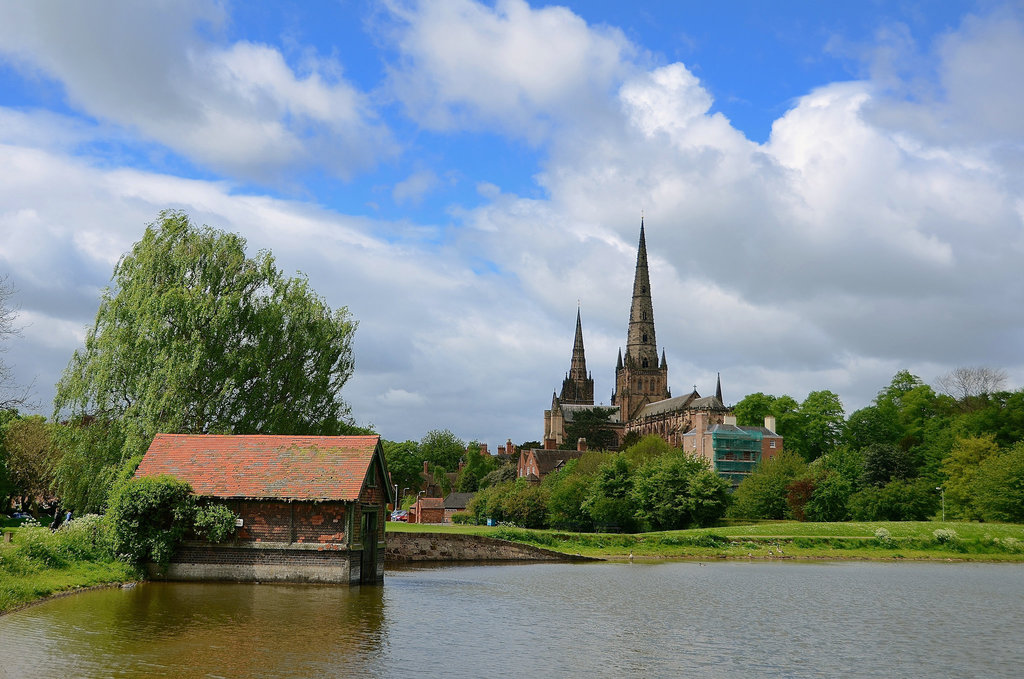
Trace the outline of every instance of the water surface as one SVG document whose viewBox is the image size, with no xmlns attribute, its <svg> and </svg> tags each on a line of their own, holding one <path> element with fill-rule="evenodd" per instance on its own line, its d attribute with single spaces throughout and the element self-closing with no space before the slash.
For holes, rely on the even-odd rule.
<svg viewBox="0 0 1024 679">
<path fill-rule="evenodd" d="M 673 563 L 653 564 L 544 564 L 388 570 L 384 586 L 353 587 L 285 585 L 147 583 L 130 590 L 103 590 L 59 599 L 0 618 L 0 673 L 12 677 L 610 677 L 633 676 L 656 677 L 1018 677 L 1024 675 L 1024 570 L 1019 565 L 911 563 L 714 563 Z"/>
</svg>

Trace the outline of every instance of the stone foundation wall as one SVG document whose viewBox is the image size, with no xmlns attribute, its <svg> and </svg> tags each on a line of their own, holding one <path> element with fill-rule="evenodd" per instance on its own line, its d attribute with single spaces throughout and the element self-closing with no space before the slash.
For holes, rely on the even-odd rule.
<svg viewBox="0 0 1024 679">
<path fill-rule="evenodd" d="M 360 571 L 360 551 L 348 551 L 343 545 L 309 545 L 264 543 L 235 545 L 212 545 L 200 543 L 186 543 L 176 550 L 166 573 L 160 574 L 153 563 L 148 567 L 152 579 L 254 582 L 300 582 L 343 583 L 358 582 Z"/>
<path fill-rule="evenodd" d="M 439 533 L 395 533 L 387 533 L 386 560 L 392 562 L 496 561 L 583 561 L 598 560 L 585 557 L 572 556 L 537 547 L 479 536 Z"/>
</svg>

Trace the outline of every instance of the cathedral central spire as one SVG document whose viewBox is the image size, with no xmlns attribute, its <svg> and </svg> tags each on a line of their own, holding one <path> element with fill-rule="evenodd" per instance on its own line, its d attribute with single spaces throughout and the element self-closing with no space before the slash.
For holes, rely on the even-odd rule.
<svg viewBox="0 0 1024 679">
<path fill-rule="evenodd" d="M 625 359 L 621 357 L 616 367 L 616 388 L 612 395 L 612 404 L 619 406 L 622 420 L 629 420 L 635 417 L 645 405 L 672 397 L 667 385 L 668 366 L 663 352 L 659 365 L 647 256 L 644 221 L 642 216 L 627 337 Z"/>
<path fill-rule="evenodd" d="M 627 338 L 626 360 L 628 364 L 631 360 L 637 368 L 658 367 L 658 358 L 653 309 L 646 248 L 644 222 L 642 217 Z"/>
</svg>

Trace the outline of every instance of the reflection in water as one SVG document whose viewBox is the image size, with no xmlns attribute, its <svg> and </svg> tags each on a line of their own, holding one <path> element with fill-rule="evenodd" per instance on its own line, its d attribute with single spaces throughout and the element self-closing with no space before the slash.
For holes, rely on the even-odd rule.
<svg viewBox="0 0 1024 679">
<path fill-rule="evenodd" d="M 33 649 L 30 654 L 2 664 L 10 677 L 81 676 L 172 677 L 333 676 L 375 676 L 385 636 L 383 586 L 345 587 L 303 585 L 195 583 L 145 583 L 132 590 L 109 589 L 63 598 L 0 619 L 0 651 L 9 658 L 8 635 L 3 624 L 16 621 L 20 641 Z M 331 670 L 337 662 L 344 671 Z"/>
<path fill-rule="evenodd" d="M 898 564 L 661 563 L 629 564 L 474 566 L 389 571 L 385 585 L 350 588 L 331 586 L 151 583 L 132 590 L 105 590 L 57 600 L 0 618 L 0 673 L 13 677 L 550 677 L 764 676 L 768 677 L 1019 676 L 1024 657 L 1018 637 L 1024 626 L 1024 576 L 1019 565 L 910 563 Z"/>
</svg>

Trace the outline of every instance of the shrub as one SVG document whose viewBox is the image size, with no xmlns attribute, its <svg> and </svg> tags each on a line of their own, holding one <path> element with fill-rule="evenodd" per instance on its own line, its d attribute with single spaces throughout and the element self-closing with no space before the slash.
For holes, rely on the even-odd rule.
<svg viewBox="0 0 1024 679">
<path fill-rule="evenodd" d="M 164 475 L 130 480 L 118 485 L 111 498 L 109 515 L 113 534 L 113 549 L 117 555 L 139 566 L 147 561 L 155 561 L 164 571 L 174 550 L 191 527 L 194 514 L 194 504 L 190 485 L 173 477 Z"/>
<path fill-rule="evenodd" d="M 41 528 L 22 529 L 22 540 L 21 551 L 24 556 L 48 568 L 61 568 L 67 564 L 68 559 L 61 546 L 49 530 Z"/>
<path fill-rule="evenodd" d="M 1024 543 L 1013 537 L 1006 537 L 1001 540 L 997 538 L 993 541 L 997 541 L 1002 550 L 1011 553 L 1019 553 L 1024 552 Z"/>
<path fill-rule="evenodd" d="M 63 524 L 54 535 L 63 552 L 73 559 L 90 560 L 110 559 L 114 557 L 112 535 L 109 521 L 99 514 L 87 514 Z"/>
<path fill-rule="evenodd" d="M 933 531 L 933 537 L 936 542 L 940 544 L 950 544 L 957 541 L 959 537 L 955 530 L 949 529 L 937 529 Z"/>
<path fill-rule="evenodd" d="M 454 524 L 468 524 L 472 525 L 476 523 L 475 515 L 467 511 L 465 512 L 457 512 L 453 513 L 451 519 Z"/>
<path fill-rule="evenodd" d="M 891 547 L 894 543 L 890 531 L 883 527 L 879 527 L 874 532 L 875 539 L 879 542 L 879 544 L 885 547 Z"/>
<path fill-rule="evenodd" d="M 197 536 L 214 543 L 223 542 L 235 534 L 238 516 L 225 505 L 221 504 L 210 504 L 196 508 L 194 525 Z"/>
</svg>

